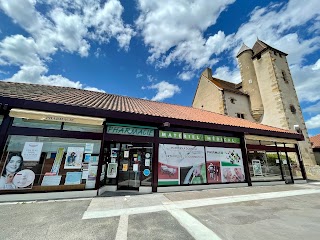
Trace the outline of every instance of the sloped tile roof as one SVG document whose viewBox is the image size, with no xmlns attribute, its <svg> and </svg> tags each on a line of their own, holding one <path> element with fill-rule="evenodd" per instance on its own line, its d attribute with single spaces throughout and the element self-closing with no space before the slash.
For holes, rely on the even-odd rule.
<svg viewBox="0 0 320 240">
<path fill-rule="evenodd" d="M 267 49 L 275 50 L 275 51 L 279 52 L 284 55 L 286 56 L 289 55 L 279 50 L 274 48 L 262 41 L 258 39 L 255 43 L 253 47 L 252 46 L 253 53 L 253 57 Z"/>
<path fill-rule="evenodd" d="M 242 53 L 248 50 L 252 51 L 252 49 L 251 49 L 246 45 L 243 43 L 236 56 L 237 57 Z"/>
<path fill-rule="evenodd" d="M 224 90 L 232 92 L 243 95 L 248 95 L 244 93 L 237 89 L 237 88 L 239 85 L 240 84 L 236 84 L 226 81 L 216 78 L 213 77 L 213 78 L 209 80 L 215 84 L 215 85 Z"/>
<path fill-rule="evenodd" d="M 0 81 L 0 97 L 6 97 L 50 103 L 63 104 L 65 105 L 116 111 L 121 112 L 131 113 L 182 120 L 223 125 L 235 127 L 239 127 L 292 134 L 295 135 L 298 133 L 291 131 L 260 124 L 251 122 L 247 120 L 232 117 L 195 108 L 152 101 L 123 96 L 91 91 L 72 88 L 22 83 L 15 83 Z"/>
<path fill-rule="evenodd" d="M 310 140 L 312 144 L 312 148 L 320 148 L 320 134 L 317 135 L 312 137 L 310 137 Z"/>
</svg>

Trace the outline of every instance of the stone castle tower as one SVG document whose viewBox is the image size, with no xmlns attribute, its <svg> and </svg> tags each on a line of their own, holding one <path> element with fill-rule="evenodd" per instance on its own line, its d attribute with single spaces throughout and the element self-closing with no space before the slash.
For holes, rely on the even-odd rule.
<svg viewBox="0 0 320 240">
<path fill-rule="evenodd" d="M 286 58 L 287 54 L 272 47 L 260 40 L 257 40 L 252 49 L 243 44 L 237 55 L 241 76 L 242 83 L 235 84 L 212 77 L 211 69 L 206 69 L 201 75 L 196 93 L 193 102 L 193 107 L 199 108 L 232 116 L 242 118 L 272 126 L 290 130 L 295 130 L 295 125 L 299 126 L 306 140 L 299 142 L 299 146 L 303 161 L 306 166 L 311 166 L 315 165 L 315 161 L 302 113 Z"/>
</svg>

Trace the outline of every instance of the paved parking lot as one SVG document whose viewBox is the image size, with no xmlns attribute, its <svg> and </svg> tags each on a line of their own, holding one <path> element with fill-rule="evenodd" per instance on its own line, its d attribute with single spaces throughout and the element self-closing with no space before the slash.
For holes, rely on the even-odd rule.
<svg viewBox="0 0 320 240">
<path fill-rule="evenodd" d="M 144 195 L 97 198 L 81 200 L 46 201 L 31 203 L 12 203 L 0 204 L 1 233 L 0 239 L 115 239 L 119 240 L 132 239 L 181 239 L 185 240 L 192 239 L 306 239 L 319 239 L 320 219 L 320 185 L 303 184 L 281 186 L 195 191 L 160 194 L 152 194 Z"/>
</svg>

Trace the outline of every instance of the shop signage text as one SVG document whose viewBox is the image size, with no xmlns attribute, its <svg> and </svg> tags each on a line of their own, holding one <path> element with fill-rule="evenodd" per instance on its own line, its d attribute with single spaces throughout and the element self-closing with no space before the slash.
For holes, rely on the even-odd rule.
<svg viewBox="0 0 320 240">
<path fill-rule="evenodd" d="M 240 144 L 240 138 L 232 137 L 216 136 L 212 135 L 208 135 L 189 133 L 176 132 L 168 131 L 159 131 L 159 137 L 162 138 L 179 139 L 190 140 L 201 141 L 214 142 L 218 142 L 233 143 Z"/>
<path fill-rule="evenodd" d="M 141 136 L 149 137 L 153 137 L 154 135 L 154 131 L 153 129 L 137 128 L 133 127 L 115 126 L 108 126 L 107 129 L 107 133 L 112 134 L 130 135 Z"/>
<path fill-rule="evenodd" d="M 159 137 L 162 138 L 178 139 L 182 139 L 182 133 L 180 132 L 164 131 L 159 131 Z"/>
</svg>

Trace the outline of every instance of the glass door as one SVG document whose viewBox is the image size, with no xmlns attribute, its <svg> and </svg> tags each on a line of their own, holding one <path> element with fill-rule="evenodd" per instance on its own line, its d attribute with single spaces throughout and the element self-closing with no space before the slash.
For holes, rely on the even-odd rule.
<svg viewBox="0 0 320 240">
<path fill-rule="evenodd" d="M 133 151 L 132 149 L 133 145 L 131 144 L 121 144 L 121 148 L 119 154 L 119 172 L 118 185 L 118 189 L 138 189 L 140 185 L 140 164 L 138 160 L 138 155 L 137 151 Z"/>
</svg>

